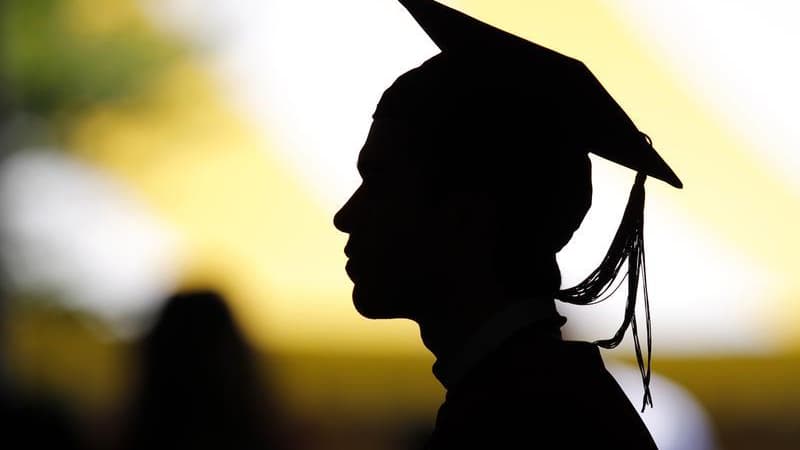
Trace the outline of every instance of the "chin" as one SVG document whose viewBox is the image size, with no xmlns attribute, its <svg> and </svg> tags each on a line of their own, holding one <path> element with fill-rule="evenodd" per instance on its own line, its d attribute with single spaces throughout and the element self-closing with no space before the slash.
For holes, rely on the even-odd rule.
<svg viewBox="0 0 800 450">
<path fill-rule="evenodd" d="M 384 319 L 407 318 L 409 314 L 404 314 L 398 306 L 397 301 L 391 296 L 384 294 L 382 295 L 372 290 L 356 285 L 353 290 L 353 303 L 356 310 L 361 316 L 370 319 Z"/>
</svg>

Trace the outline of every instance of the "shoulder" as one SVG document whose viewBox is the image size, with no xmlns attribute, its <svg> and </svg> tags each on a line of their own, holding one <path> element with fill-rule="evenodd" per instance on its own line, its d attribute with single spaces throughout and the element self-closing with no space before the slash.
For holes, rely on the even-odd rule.
<svg viewBox="0 0 800 450">
<path fill-rule="evenodd" d="M 446 400 L 439 411 L 433 441 L 449 441 L 451 445 L 481 442 L 497 446 L 498 440 L 507 439 L 511 442 L 551 443 L 570 448 L 599 443 L 610 448 L 654 448 L 650 435 L 634 408 L 604 366 L 598 350 L 593 344 L 578 342 L 516 339 L 504 345 L 488 358 L 459 385 L 448 392 Z"/>
</svg>

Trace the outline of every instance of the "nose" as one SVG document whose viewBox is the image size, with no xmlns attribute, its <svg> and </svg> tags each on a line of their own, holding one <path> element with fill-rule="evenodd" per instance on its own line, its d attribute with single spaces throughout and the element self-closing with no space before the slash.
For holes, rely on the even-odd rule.
<svg viewBox="0 0 800 450">
<path fill-rule="evenodd" d="M 344 204 L 334 216 L 333 221 L 335 228 L 344 233 L 348 233 L 347 229 L 348 230 L 346 218 L 346 209 L 348 205 L 349 201 Z"/>
<path fill-rule="evenodd" d="M 335 228 L 345 233 L 351 233 L 353 226 L 353 213 L 355 204 L 361 190 L 360 186 L 334 216 L 333 221 Z"/>
</svg>

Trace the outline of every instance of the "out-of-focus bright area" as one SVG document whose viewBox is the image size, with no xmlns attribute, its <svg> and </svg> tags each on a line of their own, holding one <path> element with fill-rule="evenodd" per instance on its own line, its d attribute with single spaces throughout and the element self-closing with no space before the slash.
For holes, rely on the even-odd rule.
<svg viewBox="0 0 800 450">
<path fill-rule="evenodd" d="M 333 229 L 332 216 L 359 183 L 354 164 L 380 94 L 396 77 L 437 52 L 399 3 L 392 0 L 238 0 L 3 0 L 0 6 L 0 253 L 2 260 L 2 390 L 60 410 L 89 448 L 108 448 L 118 440 L 141 375 L 138 349 L 170 294 L 192 288 L 212 288 L 223 294 L 258 357 L 259 370 L 289 423 L 291 441 L 304 448 L 414 448 L 430 427 L 443 392 L 430 373 L 431 356 L 422 348 L 415 325 L 404 321 L 375 322 L 359 318 L 350 302 L 350 283 L 343 269 L 345 236 Z M 537 0 L 452 0 L 446 4 L 586 62 L 684 181 L 682 192 L 651 179 L 648 185 L 646 239 L 654 340 L 654 408 L 643 414 L 662 449 L 789 449 L 800 440 L 800 360 L 799 307 L 800 226 L 800 129 L 794 123 L 800 98 L 798 53 L 800 8 L 792 2 Z M 581 229 L 559 258 L 566 285 L 577 282 L 597 265 L 619 222 L 633 174 L 594 158 L 594 205 Z M 595 339 L 611 335 L 622 315 L 621 295 L 599 306 L 563 309 L 570 339 Z M 611 369 L 638 405 L 641 390 L 630 341 L 605 355 Z"/>
</svg>

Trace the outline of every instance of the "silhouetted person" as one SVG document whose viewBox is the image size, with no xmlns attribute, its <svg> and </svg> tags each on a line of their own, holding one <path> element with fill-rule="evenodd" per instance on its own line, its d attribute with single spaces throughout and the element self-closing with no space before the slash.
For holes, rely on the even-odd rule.
<svg viewBox="0 0 800 450">
<path fill-rule="evenodd" d="M 650 319 L 645 296 L 648 353 L 645 360 L 639 345 L 635 312 L 638 279 L 643 273 L 643 218 L 645 177 L 653 176 L 681 188 L 681 182 L 583 63 L 490 26 L 430 0 L 401 1 L 442 52 L 402 76 L 383 94 L 357 165 L 364 181 L 333 219 L 338 229 L 349 234 L 346 271 L 354 282 L 353 301 L 359 313 L 368 318 L 406 318 L 418 322 L 424 344 L 437 358 L 432 372 L 448 391 L 427 446 L 432 449 L 567 448 L 639 449 L 656 447 L 634 408 L 604 366 L 597 347 L 616 347 L 630 325 L 636 337 L 636 350 L 645 386 L 644 404 L 650 403 L 649 380 Z M 602 264 L 575 288 L 560 290 L 561 278 L 555 255 L 568 242 L 590 208 L 592 192 L 589 152 L 638 171 L 619 229 Z M 556 312 L 554 300 L 586 305 L 599 301 L 625 276 L 629 292 L 623 323 L 613 338 L 593 343 L 562 341 L 560 328 L 566 320 Z"/>
<path fill-rule="evenodd" d="M 284 448 L 283 423 L 257 372 L 255 357 L 234 323 L 231 313 L 221 297 L 210 290 L 177 294 L 170 299 L 142 345 L 141 377 L 129 425 L 123 435 L 122 448 L 132 450 L 168 448 L 173 449 L 213 449 L 266 450 Z"/>
</svg>

